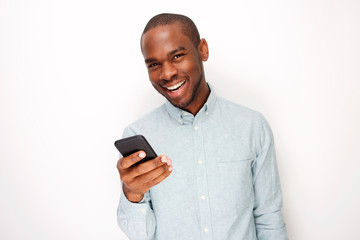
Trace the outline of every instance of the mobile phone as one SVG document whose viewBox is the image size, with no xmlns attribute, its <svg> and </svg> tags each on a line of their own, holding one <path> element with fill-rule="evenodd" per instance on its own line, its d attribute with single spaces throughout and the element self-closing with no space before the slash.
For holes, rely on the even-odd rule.
<svg viewBox="0 0 360 240">
<path fill-rule="evenodd" d="M 114 145 L 124 157 L 128 156 L 136 152 L 141 150 L 145 151 L 146 155 L 145 158 L 140 161 L 141 162 L 135 163 L 137 164 L 153 159 L 157 157 L 157 155 L 151 146 L 143 135 L 137 135 L 125 138 L 115 141 Z"/>
</svg>

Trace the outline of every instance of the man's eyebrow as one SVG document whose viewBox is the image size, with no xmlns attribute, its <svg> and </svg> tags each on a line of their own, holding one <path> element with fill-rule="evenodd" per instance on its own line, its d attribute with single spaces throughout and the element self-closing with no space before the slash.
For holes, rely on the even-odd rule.
<svg viewBox="0 0 360 240">
<path fill-rule="evenodd" d="M 147 58 L 149 59 L 145 59 L 145 63 L 149 63 L 154 62 L 157 60 L 153 58 Z"/>
<path fill-rule="evenodd" d="M 186 48 L 182 46 L 179 47 L 173 50 L 169 53 L 168 52 L 168 56 L 170 56 L 174 54 L 179 51 L 186 50 Z"/>
<path fill-rule="evenodd" d="M 178 52 L 178 51 L 182 51 L 187 49 L 186 48 L 182 46 L 181 46 L 177 48 L 168 53 L 167 55 L 170 56 Z M 146 60 L 145 58 L 145 63 L 148 63 L 154 62 L 158 61 L 154 58 L 147 58 Z"/>
</svg>

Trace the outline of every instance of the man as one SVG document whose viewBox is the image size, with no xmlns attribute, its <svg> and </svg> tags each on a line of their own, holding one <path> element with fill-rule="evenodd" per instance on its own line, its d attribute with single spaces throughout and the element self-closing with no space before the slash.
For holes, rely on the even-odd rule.
<svg viewBox="0 0 360 240">
<path fill-rule="evenodd" d="M 122 189 L 118 212 L 118 224 L 130 239 L 162 239 L 167 240 L 212 239 L 216 240 L 237 239 L 286 239 L 285 227 L 281 214 L 282 198 L 276 163 L 273 139 L 270 127 L 261 114 L 216 96 L 213 88 L 206 82 L 203 65 L 209 55 L 208 45 L 205 39 L 201 39 L 194 23 L 187 17 L 175 14 L 161 14 L 152 18 L 145 27 L 141 39 L 141 48 L 148 71 L 150 80 L 155 89 L 167 99 L 166 103 L 127 127 L 124 131 L 123 137 L 141 134 L 145 136 L 157 154 L 163 154 L 152 160 L 136 165 L 145 155 L 143 150 L 129 156 L 123 157 L 118 161 L 117 167 L 121 176 Z"/>
</svg>

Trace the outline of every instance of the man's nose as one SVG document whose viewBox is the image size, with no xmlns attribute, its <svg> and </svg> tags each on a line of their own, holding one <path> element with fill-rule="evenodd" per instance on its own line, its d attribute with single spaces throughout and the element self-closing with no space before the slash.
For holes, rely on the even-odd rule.
<svg viewBox="0 0 360 240">
<path fill-rule="evenodd" d="M 161 73 L 160 78 L 164 80 L 168 80 L 168 81 L 173 79 L 173 77 L 177 75 L 177 69 L 173 66 L 174 65 L 168 62 L 167 62 L 163 63 L 163 64 Z"/>
</svg>

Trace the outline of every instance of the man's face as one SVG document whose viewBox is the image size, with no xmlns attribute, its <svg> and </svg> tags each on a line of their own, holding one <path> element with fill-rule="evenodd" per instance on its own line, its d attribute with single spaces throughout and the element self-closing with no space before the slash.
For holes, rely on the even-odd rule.
<svg viewBox="0 0 360 240">
<path fill-rule="evenodd" d="M 207 45 L 205 40 L 202 40 L 199 46 L 195 46 L 191 40 L 181 32 L 181 26 L 175 22 L 175 24 L 160 26 L 154 28 L 145 33 L 142 37 L 141 45 L 142 51 L 148 71 L 150 81 L 156 90 L 166 98 L 174 105 L 180 108 L 189 110 L 204 103 L 198 102 L 204 100 L 197 96 L 203 92 L 206 85 L 203 70 L 202 60 L 207 60 Z M 206 57 L 204 54 L 204 41 L 206 46 Z"/>
</svg>

